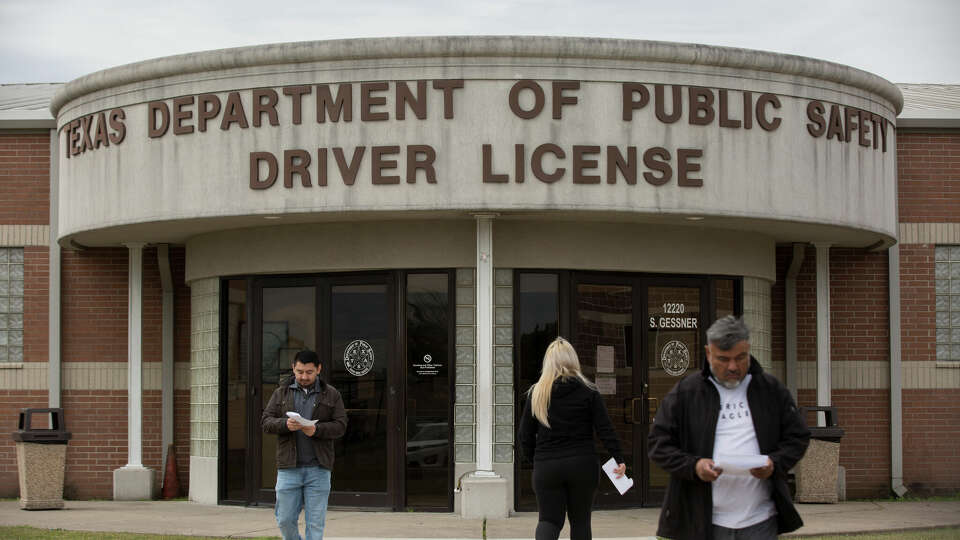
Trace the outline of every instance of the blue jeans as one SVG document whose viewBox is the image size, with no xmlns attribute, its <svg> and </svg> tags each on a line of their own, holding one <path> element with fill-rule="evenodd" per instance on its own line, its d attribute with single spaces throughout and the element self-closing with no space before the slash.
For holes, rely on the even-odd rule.
<svg viewBox="0 0 960 540">
<path fill-rule="evenodd" d="M 298 531 L 298 520 L 301 509 L 305 509 L 305 540 L 322 540 L 331 482 L 331 471 L 318 466 L 277 469 L 275 516 L 284 540 L 302 540 Z"/>
</svg>

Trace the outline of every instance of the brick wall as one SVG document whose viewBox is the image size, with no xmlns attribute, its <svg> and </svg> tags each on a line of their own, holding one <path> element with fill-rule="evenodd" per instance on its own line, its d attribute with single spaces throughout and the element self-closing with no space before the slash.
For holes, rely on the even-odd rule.
<svg viewBox="0 0 960 540">
<path fill-rule="evenodd" d="M 902 362 L 921 361 L 931 362 L 936 360 L 935 327 L 936 323 L 935 312 L 935 261 L 934 244 L 905 244 L 900 246 L 901 324 L 901 358 Z"/>
<path fill-rule="evenodd" d="M 899 209 L 899 221 L 907 223 L 934 222 L 957 222 L 960 218 L 960 149 L 960 133 L 923 133 L 907 131 L 897 131 Z"/>
<path fill-rule="evenodd" d="M 888 286 L 888 269 L 886 253 L 875 253 L 860 249 L 833 248 L 830 255 L 831 289 L 831 361 L 866 361 L 887 362 L 889 357 Z M 836 407 L 840 425 L 846 432 L 841 444 L 840 464 L 846 468 L 847 496 L 851 498 L 884 497 L 889 495 L 890 475 L 890 432 L 889 393 L 888 389 L 848 389 L 835 387 L 831 395 L 832 404 Z M 816 248 L 808 247 L 796 281 L 798 309 L 798 362 L 816 362 Z M 785 361 L 785 279 L 792 253 L 792 246 L 777 246 L 777 281 L 772 290 L 772 353 L 775 361 Z M 798 390 L 798 405 L 803 406 L 816 406 L 816 388 Z"/>
<path fill-rule="evenodd" d="M 18 135 L 0 134 L 0 224 L 7 225 L 44 225 L 49 223 L 49 187 L 50 139 L 48 133 Z"/>
<path fill-rule="evenodd" d="M 62 358 L 63 362 L 127 362 L 127 250 L 123 248 L 98 248 L 77 252 L 63 251 L 62 284 Z M 83 499 L 112 497 L 112 471 L 127 464 L 127 390 L 65 389 L 61 395 L 67 426 L 73 437 L 68 445 L 64 497 Z M 24 344 L 26 361 L 47 361 L 48 288 L 48 248 L 26 248 L 25 253 L 25 319 Z M 162 358 L 161 342 L 162 293 L 156 248 L 149 248 L 144 251 L 143 362 L 160 362 Z M 184 248 L 172 248 L 169 253 L 176 293 L 175 298 L 174 361 L 187 363 L 190 359 L 190 293 L 184 282 L 185 252 Z M 143 465 L 155 470 L 155 484 L 159 490 L 164 469 L 161 424 L 161 391 L 145 390 L 143 396 Z M 175 390 L 174 431 L 175 452 L 182 495 L 187 492 L 189 475 L 190 390 Z M 17 413 L 21 407 L 47 407 L 48 390 L 0 390 L 0 430 L 9 433 L 16 430 Z M 16 497 L 18 492 L 15 446 L 9 438 L 0 438 L 0 497 Z"/>
<path fill-rule="evenodd" d="M 956 494 L 960 485 L 960 472 L 955 465 L 960 461 L 960 389 L 940 389 L 934 390 L 919 389 L 915 390 L 904 390 L 902 395 L 904 412 L 903 432 L 904 446 L 904 482 L 913 495 L 939 494 L 944 495 Z"/>
</svg>

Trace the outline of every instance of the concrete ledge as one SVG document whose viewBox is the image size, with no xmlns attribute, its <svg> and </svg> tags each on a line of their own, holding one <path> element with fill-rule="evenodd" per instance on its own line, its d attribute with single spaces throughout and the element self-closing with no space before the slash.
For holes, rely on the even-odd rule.
<svg viewBox="0 0 960 540">
<path fill-rule="evenodd" d="M 113 471 L 113 499 L 117 501 L 126 501 L 151 500 L 153 496 L 153 472 L 150 468 L 126 466 Z"/>
<path fill-rule="evenodd" d="M 510 484 L 506 478 L 499 476 L 470 476 L 462 479 L 460 498 L 460 513 L 462 518 L 471 519 L 487 518 L 492 519 L 506 519 L 509 515 L 508 505 Z"/>
</svg>

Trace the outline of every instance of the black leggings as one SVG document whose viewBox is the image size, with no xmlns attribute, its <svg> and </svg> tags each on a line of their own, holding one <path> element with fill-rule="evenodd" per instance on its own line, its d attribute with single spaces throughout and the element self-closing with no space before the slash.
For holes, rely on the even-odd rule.
<svg viewBox="0 0 960 540">
<path fill-rule="evenodd" d="M 536 531 L 536 540 L 557 540 L 567 515 L 571 526 L 570 536 L 571 540 L 588 540 L 592 539 L 591 524 L 591 508 L 599 477 L 599 468 L 595 456 L 590 455 L 535 462 L 533 473 L 533 488 L 536 494 L 539 512 L 539 521 Z"/>
</svg>

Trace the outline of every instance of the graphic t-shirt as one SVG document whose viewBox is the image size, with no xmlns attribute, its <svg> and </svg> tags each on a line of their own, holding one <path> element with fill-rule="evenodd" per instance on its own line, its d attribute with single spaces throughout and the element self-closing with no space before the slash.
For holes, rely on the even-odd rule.
<svg viewBox="0 0 960 540">
<path fill-rule="evenodd" d="M 763 480 L 756 478 L 749 473 L 729 473 L 725 471 L 712 484 L 713 506 L 713 524 L 734 529 L 744 528 L 764 521 L 775 515 L 776 511 L 771 495 L 771 483 L 769 479 Z M 752 378 L 752 374 L 747 374 L 743 381 L 735 389 L 728 389 L 721 385 L 711 375 L 710 379 L 720 394 L 721 408 L 716 429 L 713 460 L 717 462 L 718 456 L 761 455 L 747 398 L 747 389 Z"/>
</svg>

